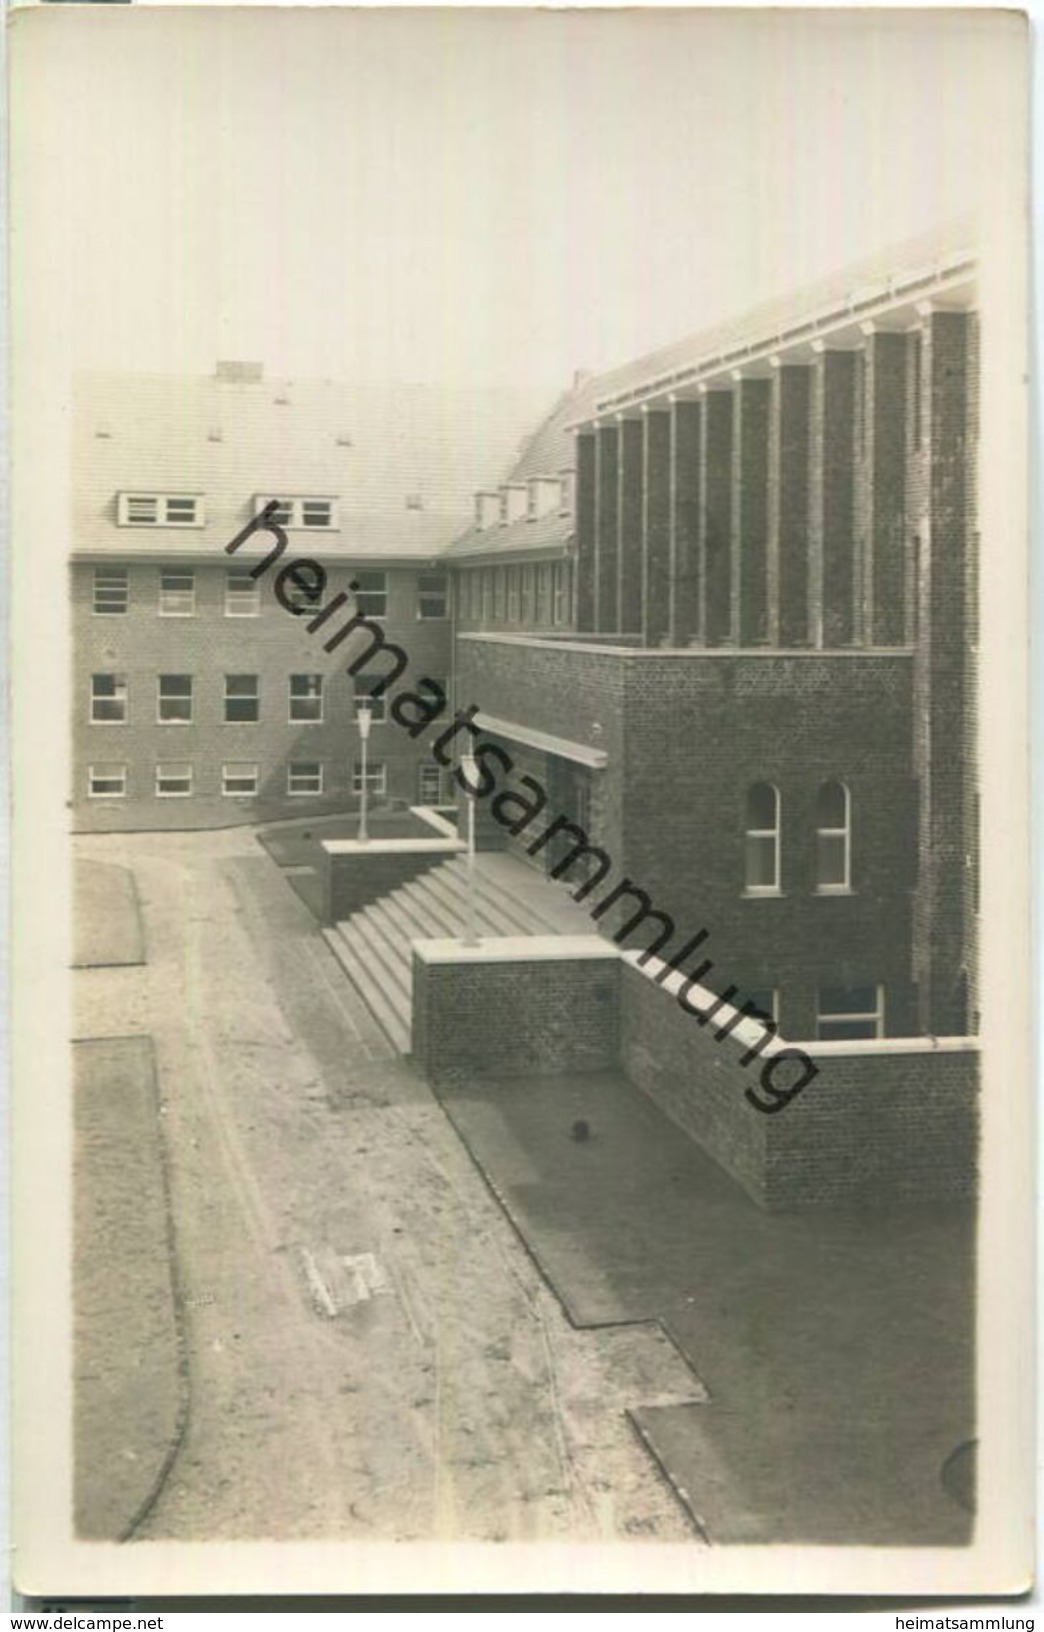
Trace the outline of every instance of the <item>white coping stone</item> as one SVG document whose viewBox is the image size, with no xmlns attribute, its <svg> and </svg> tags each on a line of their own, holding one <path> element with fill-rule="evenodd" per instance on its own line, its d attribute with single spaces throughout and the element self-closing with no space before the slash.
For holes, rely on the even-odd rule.
<svg viewBox="0 0 1044 1632">
<path fill-rule="evenodd" d="M 535 962 L 617 961 L 621 952 L 597 935 L 563 935 L 549 934 L 537 936 L 492 937 L 481 939 L 477 945 L 469 946 L 458 938 L 430 939 L 413 942 L 413 951 L 421 961 L 430 964 Z"/>
<path fill-rule="evenodd" d="M 407 839 L 333 840 L 321 840 L 323 850 L 332 855 L 348 855 L 430 853 L 458 854 L 466 851 L 467 847 L 465 841 L 445 839 Z"/>
<path fill-rule="evenodd" d="M 979 1040 L 974 1037 L 942 1037 L 922 1036 L 840 1040 L 786 1039 L 779 1032 L 759 1051 L 762 1058 L 767 1058 L 787 1047 L 796 1048 L 811 1057 L 847 1057 L 979 1052 Z M 667 966 L 661 959 L 651 958 L 641 964 L 639 951 L 627 951 L 622 954 L 625 961 L 672 996 L 677 996 L 688 978 L 682 972 L 673 970 L 662 981 L 656 978 Z M 694 1008 L 701 1009 L 718 1004 L 711 1023 L 712 1034 L 728 1024 L 740 1011 L 736 1006 L 720 1001 L 716 994 L 695 982 L 692 987 Z M 767 1028 L 746 1014 L 727 1034 L 749 1048 L 765 1035 Z"/>
<path fill-rule="evenodd" d="M 410 806 L 410 814 L 416 817 L 437 832 L 456 840 L 460 838 L 453 823 L 433 809 L 422 806 Z"/>
</svg>

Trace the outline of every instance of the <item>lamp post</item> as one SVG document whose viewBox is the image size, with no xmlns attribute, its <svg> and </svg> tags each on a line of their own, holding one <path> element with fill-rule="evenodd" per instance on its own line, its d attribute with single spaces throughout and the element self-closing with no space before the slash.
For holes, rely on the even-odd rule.
<svg viewBox="0 0 1044 1632">
<path fill-rule="evenodd" d="M 475 806 L 478 784 L 478 768 L 476 758 L 471 755 L 462 755 L 459 764 L 465 781 L 467 798 L 467 893 L 466 931 L 462 939 L 464 946 L 477 946 L 479 941 L 476 924 L 475 893 Z"/>
<path fill-rule="evenodd" d="M 358 842 L 363 843 L 368 842 L 369 837 L 367 825 L 368 797 L 367 758 L 367 748 L 372 719 L 370 698 L 364 697 L 358 700 L 356 707 L 356 717 L 359 734 L 361 754 L 360 767 L 361 773 Z"/>
</svg>

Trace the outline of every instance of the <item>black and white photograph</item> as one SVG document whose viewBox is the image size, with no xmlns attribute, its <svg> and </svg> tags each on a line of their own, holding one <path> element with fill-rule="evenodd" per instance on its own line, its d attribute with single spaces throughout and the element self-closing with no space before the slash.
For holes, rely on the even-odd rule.
<svg viewBox="0 0 1044 1632">
<path fill-rule="evenodd" d="M 11 26 L 12 98 L 16 1569 L 24 1593 L 555 1591 L 1019 1593 L 1031 1573 L 1031 1117 L 1028 896 L 1026 23 L 1016 11 L 290 9 L 27 6 Z"/>
</svg>

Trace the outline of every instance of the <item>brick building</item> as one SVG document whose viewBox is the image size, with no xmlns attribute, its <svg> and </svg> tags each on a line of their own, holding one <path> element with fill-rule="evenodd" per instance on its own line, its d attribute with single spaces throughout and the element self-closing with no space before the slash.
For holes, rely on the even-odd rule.
<svg viewBox="0 0 1044 1632">
<path fill-rule="evenodd" d="M 534 844 L 539 822 L 508 833 L 483 812 L 483 843 L 499 843 L 574 884 L 590 876 L 593 845 L 682 929 L 712 935 L 713 978 L 755 996 L 786 1036 L 839 1042 L 923 1034 L 962 1036 L 975 1030 L 976 815 L 974 717 L 977 341 L 974 257 L 957 247 L 927 244 L 599 377 L 578 377 L 524 446 L 473 410 L 465 427 L 380 393 L 269 384 L 253 369 L 223 368 L 208 382 L 113 382 L 83 397 L 74 555 L 76 818 L 81 827 L 191 826 L 350 807 L 359 785 L 351 697 L 368 679 L 345 675 L 345 650 L 305 661 L 302 631 L 222 549 L 267 499 L 278 498 L 294 545 L 328 566 L 331 591 L 358 582 L 359 607 L 408 652 L 414 671 L 444 678 L 458 705 L 474 704 L 482 736 L 547 791 L 547 812 L 572 820 L 588 844 Z M 425 742 L 378 724 L 371 747 L 375 795 L 432 804 L 455 791 Z M 614 935 L 628 915 L 614 908 L 597 926 Z M 231 461 L 226 443 L 258 431 Z"/>
<path fill-rule="evenodd" d="M 323 563 L 329 599 L 358 583 L 358 605 L 440 680 L 451 672 L 451 598 L 443 552 L 465 523 L 474 487 L 516 451 L 525 411 L 496 392 L 455 399 L 427 386 L 389 388 L 267 379 L 258 364 L 221 363 L 211 377 L 83 376 L 76 397 L 72 560 L 74 823 L 81 831 L 203 827 L 350 808 L 357 798 L 361 767 L 353 723 L 355 697 L 370 688 L 367 673 L 346 674 L 346 648 L 327 653 L 275 602 L 271 582 L 250 575 L 256 556 L 227 555 L 225 547 L 273 496 L 293 550 Z M 391 729 L 376 702 L 367 776 L 375 800 L 438 802 L 446 788 L 424 746 Z"/>
</svg>

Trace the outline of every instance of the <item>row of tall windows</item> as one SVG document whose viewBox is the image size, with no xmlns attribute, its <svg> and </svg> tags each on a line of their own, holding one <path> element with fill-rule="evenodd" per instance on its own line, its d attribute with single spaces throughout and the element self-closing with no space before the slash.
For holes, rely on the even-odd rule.
<svg viewBox="0 0 1044 1632">
<path fill-rule="evenodd" d="M 287 723 L 306 725 L 323 723 L 330 691 L 341 679 L 317 673 L 297 673 L 287 676 Z M 155 724 L 185 725 L 193 723 L 197 698 L 196 675 L 171 673 L 155 676 Z M 130 718 L 130 687 L 126 674 L 108 672 L 92 674 L 90 684 L 90 723 L 98 725 L 124 725 Z M 258 723 L 261 718 L 261 680 L 257 674 L 226 674 L 223 678 L 223 716 L 225 723 Z M 386 695 L 380 693 L 385 680 L 379 674 L 361 674 L 349 679 L 352 703 L 356 706 L 362 697 L 369 700 L 371 723 L 380 724 L 387 718 Z"/>
<path fill-rule="evenodd" d="M 757 782 L 749 788 L 746 795 L 744 872 L 746 893 L 751 894 L 778 894 L 781 890 L 781 801 L 779 790 L 770 782 Z M 851 890 L 851 853 L 852 819 L 850 791 L 844 783 L 832 779 L 821 784 L 817 793 L 815 813 L 815 870 L 816 890 L 821 893 L 844 893 Z"/>
<path fill-rule="evenodd" d="M 326 791 L 327 763 L 321 760 L 294 759 L 281 768 L 281 787 L 287 796 L 320 796 Z M 196 767 L 191 761 L 167 761 L 155 763 L 153 791 L 158 798 L 190 798 L 195 793 Z M 92 799 L 121 799 L 127 797 L 129 786 L 127 763 L 95 763 L 88 767 L 88 796 Z M 257 762 L 232 761 L 221 763 L 220 787 L 223 797 L 256 798 L 261 790 L 261 768 Z M 420 804 L 439 804 L 444 791 L 443 769 L 433 760 L 417 767 L 416 795 Z M 365 784 L 369 793 L 375 796 L 386 796 L 388 789 L 388 767 L 384 761 L 368 759 L 365 772 Z M 349 787 L 356 796 L 362 791 L 364 779 L 361 761 L 351 761 L 349 765 Z M 270 785 L 265 792 L 273 793 Z"/>
<path fill-rule="evenodd" d="M 572 615 L 572 563 L 563 561 L 469 569 L 459 579 L 460 608 L 462 616 L 470 622 L 483 625 L 499 622 L 540 629 L 569 626 Z"/>
<path fill-rule="evenodd" d="M 193 568 L 158 568 L 155 608 L 159 617 L 193 617 L 197 615 L 197 574 Z M 98 567 L 94 570 L 92 604 L 94 615 L 115 616 L 127 614 L 131 603 L 130 576 L 127 566 Z M 248 571 L 227 571 L 224 580 L 224 616 L 242 618 L 259 616 L 262 608 L 261 585 Z M 430 571 L 416 574 L 415 616 L 422 621 L 442 620 L 448 617 L 449 601 L 448 579 L 446 573 Z M 388 616 L 388 575 L 383 571 L 355 571 L 352 576 L 359 586 L 354 597 L 359 613 L 377 620 Z M 318 603 L 308 606 L 308 617 L 317 616 L 323 607 Z"/>
</svg>

